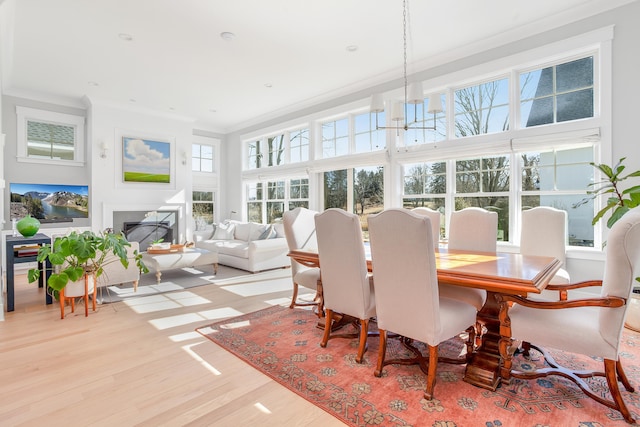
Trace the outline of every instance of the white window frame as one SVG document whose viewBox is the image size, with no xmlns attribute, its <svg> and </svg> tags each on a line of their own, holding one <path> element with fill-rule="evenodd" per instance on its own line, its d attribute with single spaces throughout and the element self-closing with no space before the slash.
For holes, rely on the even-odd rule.
<svg viewBox="0 0 640 427">
<path fill-rule="evenodd" d="M 57 165 L 72 166 L 85 166 L 85 117 L 74 115 L 31 108 L 19 106 L 16 107 L 17 121 L 17 161 L 20 162 Z M 51 159 L 34 157 L 27 156 L 27 125 L 28 121 L 47 123 L 74 127 L 74 160 Z"/>
</svg>

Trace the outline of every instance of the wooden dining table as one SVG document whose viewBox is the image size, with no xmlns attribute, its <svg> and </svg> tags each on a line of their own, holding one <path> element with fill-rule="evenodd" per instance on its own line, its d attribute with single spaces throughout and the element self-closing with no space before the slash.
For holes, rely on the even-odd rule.
<svg viewBox="0 0 640 427">
<path fill-rule="evenodd" d="M 474 351 L 471 360 L 466 366 L 464 380 L 474 385 L 494 391 L 500 384 L 500 370 L 502 363 L 499 348 L 499 342 L 501 338 L 499 315 L 500 311 L 499 296 L 503 294 L 526 296 L 531 293 L 540 294 L 561 266 L 561 262 L 553 257 L 533 256 L 502 252 L 490 253 L 450 250 L 441 246 L 435 252 L 437 276 L 440 283 L 483 289 L 487 291 L 487 297 L 484 306 L 478 311 L 477 320 L 484 328 L 480 343 Z M 321 267 L 317 251 L 307 250 L 291 250 L 288 255 L 299 263 L 311 267 Z M 368 269 L 373 272 L 375 285 L 375 272 L 369 256 L 367 260 Z M 322 292 L 321 285 L 318 292 Z"/>
</svg>

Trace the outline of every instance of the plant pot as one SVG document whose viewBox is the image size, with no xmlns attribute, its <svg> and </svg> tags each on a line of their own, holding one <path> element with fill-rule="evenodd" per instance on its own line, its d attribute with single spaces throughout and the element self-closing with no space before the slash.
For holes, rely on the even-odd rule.
<svg viewBox="0 0 640 427">
<path fill-rule="evenodd" d="M 628 302 L 629 306 L 627 310 L 625 323 L 625 327 L 632 330 L 636 332 L 640 332 L 640 294 L 635 293 L 635 289 Z"/>
<path fill-rule="evenodd" d="M 85 281 L 84 277 L 79 280 L 74 282 L 70 282 L 65 286 L 64 290 L 64 294 L 65 298 L 70 298 L 81 297 L 85 295 Z M 87 294 L 92 294 L 95 286 L 94 275 L 88 275 L 88 287 Z"/>
</svg>

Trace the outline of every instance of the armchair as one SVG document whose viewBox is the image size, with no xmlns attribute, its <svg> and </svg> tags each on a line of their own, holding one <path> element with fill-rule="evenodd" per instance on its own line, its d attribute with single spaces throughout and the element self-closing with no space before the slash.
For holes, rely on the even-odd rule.
<svg viewBox="0 0 640 427">
<path fill-rule="evenodd" d="M 567 286 L 568 290 L 590 286 L 601 286 L 600 296 L 596 298 L 573 299 L 566 301 L 538 301 L 516 296 L 501 296 L 500 319 L 502 337 L 499 346 L 504 363 L 500 373 L 505 383 L 512 378 L 533 379 L 551 375 L 560 375 L 576 383 L 587 396 L 608 407 L 619 411 L 627 422 L 634 423 L 634 419 L 626 406 L 619 388 L 618 381 L 622 382 L 627 391 L 632 393 L 633 389 L 626 376 L 619 359 L 619 348 L 626 314 L 635 278 L 640 274 L 640 208 L 635 208 L 617 221 L 611 229 L 608 238 L 604 277 L 602 281 L 591 281 Z M 544 346 L 604 359 L 604 372 L 573 371 L 558 365 L 546 351 L 536 346 Z M 513 342 L 511 337 L 531 343 L 531 347 L 542 353 L 550 367 L 528 372 L 512 370 L 512 351 Z M 582 378 L 605 377 L 612 399 L 606 399 L 592 389 Z"/>
</svg>

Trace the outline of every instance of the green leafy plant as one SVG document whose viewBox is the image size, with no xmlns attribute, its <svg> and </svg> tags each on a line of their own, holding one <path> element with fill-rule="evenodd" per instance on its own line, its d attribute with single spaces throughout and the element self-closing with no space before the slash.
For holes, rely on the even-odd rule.
<svg viewBox="0 0 640 427">
<path fill-rule="evenodd" d="M 611 228 L 623 215 L 631 209 L 640 205 L 640 184 L 620 191 L 619 186 L 621 182 L 633 177 L 640 177 L 640 171 L 636 171 L 623 176 L 622 174 L 625 169 L 623 163 L 626 157 L 622 157 L 616 165 L 612 167 L 605 164 L 601 164 L 589 163 L 594 167 L 601 171 L 604 176 L 603 180 L 588 185 L 594 188 L 586 192 L 590 195 L 574 205 L 574 208 L 582 205 L 602 195 L 611 194 L 608 198 L 606 206 L 599 211 L 594 217 L 591 225 L 595 225 L 607 212 L 612 211 L 611 215 L 607 221 L 607 228 Z"/>
<path fill-rule="evenodd" d="M 54 296 L 70 282 L 79 280 L 86 274 L 95 274 L 96 278 L 102 274 L 105 266 L 113 262 L 120 262 L 126 269 L 130 261 L 128 257 L 127 247 L 131 246 L 122 233 L 117 234 L 110 232 L 106 232 L 97 234 L 91 231 L 86 231 L 81 233 L 75 232 L 55 239 L 53 245 L 49 244 L 44 245 L 38 250 L 37 260 L 42 263 L 49 261 L 52 272 L 46 283 L 54 291 Z M 134 251 L 134 260 L 142 273 L 149 272 L 142 260 L 142 254 Z M 39 279 L 41 273 L 40 269 L 29 269 L 28 274 L 28 282 L 34 282 Z M 107 256 L 114 253 L 115 258 Z"/>
</svg>

